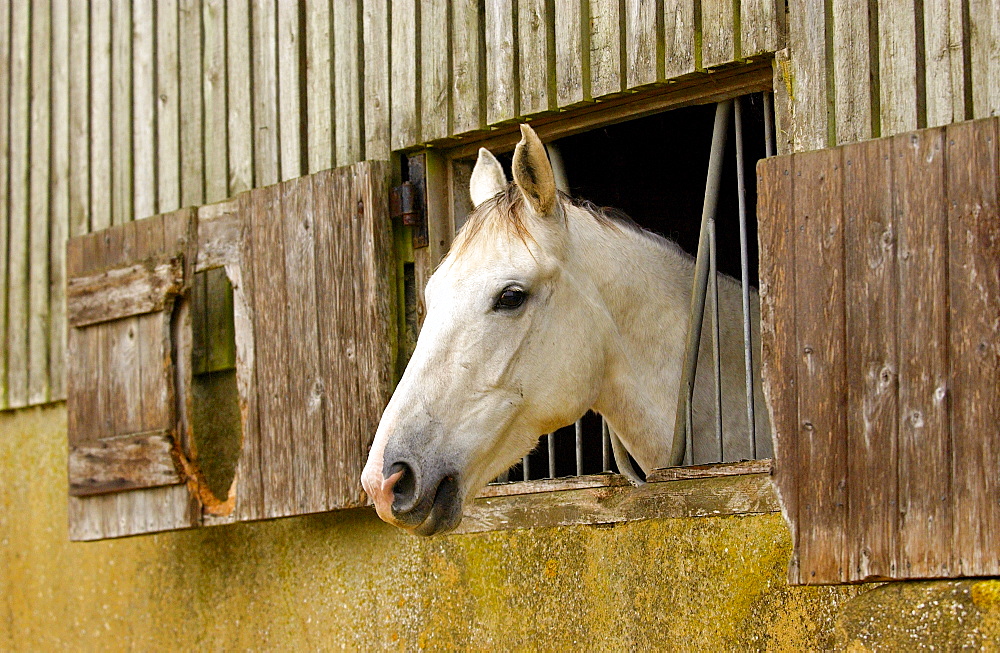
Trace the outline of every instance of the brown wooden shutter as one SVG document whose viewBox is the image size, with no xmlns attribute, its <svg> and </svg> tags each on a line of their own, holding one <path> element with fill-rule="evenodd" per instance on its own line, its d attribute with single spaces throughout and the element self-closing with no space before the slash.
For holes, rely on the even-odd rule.
<svg viewBox="0 0 1000 653">
<path fill-rule="evenodd" d="M 1000 575 L 1000 241 L 998 119 L 990 118 L 824 150 L 763 160 L 758 169 L 764 382 L 775 431 L 775 482 L 795 541 L 789 581 L 798 584 L 823 584 L 871 580 Z"/>
<path fill-rule="evenodd" d="M 172 345 L 178 334 L 172 320 L 176 298 L 182 296 L 190 277 L 194 239 L 194 210 L 184 210 L 122 225 L 69 240 L 67 254 L 68 373 L 69 501 L 70 536 L 74 539 L 92 539 L 191 526 L 197 522 L 197 507 L 188 494 L 179 460 L 182 431 L 178 426 L 177 370 L 172 359 Z"/>
<path fill-rule="evenodd" d="M 96 539 L 179 528 L 309 513 L 367 504 L 359 475 L 392 383 L 393 273 L 391 226 L 387 210 L 389 163 L 365 162 L 250 191 L 227 203 L 141 220 L 70 241 L 68 303 L 71 323 L 69 363 L 70 534 L 73 539 Z M 228 496 L 214 497 L 201 474 L 192 405 L 201 399 L 192 390 L 192 318 L 191 283 L 194 273 L 222 267 L 231 282 L 238 396 L 242 435 L 235 475 Z"/>
</svg>

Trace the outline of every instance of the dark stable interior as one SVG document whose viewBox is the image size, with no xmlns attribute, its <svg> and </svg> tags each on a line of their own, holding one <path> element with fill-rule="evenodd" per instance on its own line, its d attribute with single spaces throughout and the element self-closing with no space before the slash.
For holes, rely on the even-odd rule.
<svg viewBox="0 0 1000 653">
<path fill-rule="evenodd" d="M 716 106 L 709 104 L 681 108 L 589 131 L 558 140 L 572 196 L 623 212 L 642 227 L 676 241 L 693 256 L 697 250 Z M 759 94 L 741 97 L 750 285 L 757 287 L 758 254 L 756 220 L 756 162 L 765 156 L 763 95 Z M 740 279 L 740 264 L 738 195 L 734 120 L 730 120 L 716 221 L 717 239 L 717 263 L 719 271 Z M 583 419 L 583 474 L 602 472 L 601 419 L 590 412 Z M 571 425 L 556 432 L 556 477 L 576 475 L 575 428 Z M 549 477 L 548 444 L 544 436 L 530 456 L 529 468 L 531 480 Z M 510 481 L 523 480 L 523 471 L 520 463 L 509 471 Z M 511 152 L 497 155 L 509 173 Z M 610 467 L 618 471 L 612 457 Z"/>
</svg>

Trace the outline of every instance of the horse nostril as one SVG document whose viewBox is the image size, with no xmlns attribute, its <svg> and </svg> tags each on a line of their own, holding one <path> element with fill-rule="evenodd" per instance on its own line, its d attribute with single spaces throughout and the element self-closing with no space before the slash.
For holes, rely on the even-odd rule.
<svg viewBox="0 0 1000 653">
<path fill-rule="evenodd" d="M 404 462 L 400 461 L 392 464 L 389 468 L 387 478 L 399 472 L 403 472 L 393 487 L 393 511 L 404 511 L 413 504 L 416 497 L 416 476 L 411 466 Z"/>
</svg>

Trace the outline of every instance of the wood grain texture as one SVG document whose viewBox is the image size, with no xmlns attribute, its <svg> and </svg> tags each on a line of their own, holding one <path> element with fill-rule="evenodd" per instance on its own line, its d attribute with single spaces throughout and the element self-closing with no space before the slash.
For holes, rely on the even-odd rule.
<svg viewBox="0 0 1000 653">
<path fill-rule="evenodd" d="M 390 79 L 391 85 L 391 127 L 390 131 L 391 149 L 402 149 L 418 142 L 420 133 L 419 58 L 417 38 L 418 4 L 417 0 L 392 0 L 390 29 L 391 53 Z"/>
<path fill-rule="evenodd" d="M 738 55 L 745 58 L 773 52 L 783 46 L 779 12 L 784 12 L 784 3 L 773 0 L 741 0 L 739 6 L 739 23 L 741 31 L 740 36 L 741 51 Z M 835 10 L 834 15 L 839 16 Z"/>
<path fill-rule="evenodd" d="M 740 35 L 735 31 L 739 28 L 734 15 L 734 4 L 732 0 L 702 0 L 701 4 L 702 62 L 703 67 L 708 68 L 715 67 L 733 61 L 736 55 L 737 40 Z"/>
<path fill-rule="evenodd" d="M 364 68 L 363 111 L 365 141 L 364 145 L 365 157 L 369 159 L 388 159 L 390 155 L 390 63 L 389 53 L 390 41 L 389 22 L 390 0 L 363 0 L 363 15 L 362 38 L 364 49 Z"/>
<path fill-rule="evenodd" d="M 0 152 L 8 153 L 10 140 L 9 126 L 10 100 L 10 72 L 11 52 L 9 46 L 11 42 L 11 21 L 10 2 L 0 7 L 0 43 L 5 44 L 0 49 Z M 3 354 L 0 358 L 0 408 L 7 408 L 8 357 L 7 352 L 7 283 L 0 283 L 0 350 Z M 0 279 L 6 280 L 9 271 L 8 260 L 8 228 L 0 228 Z M 9 198 L 9 178 L 10 160 L 9 155 L 0 156 L 0 197 Z M 0 204 L 0 224 L 9 225 L 9 203 L 3 200 Z"/>
<path fill-rule="evenodd" d="M 251 56 L 252 33 L 250 24 L 251 8 L 249 0 L 229 0 L 226 4 L 226 60 L 228 105 L 229 193 L 233 196 L 254 187 L 254 123 L 252 119 L 253 97 L 251 89 L 253 78 Z"/>
<path fill-rule="evenodd" d="M 155 433 L 145 435 L 114 438 L 70 447 L 68 462 L 69 494 L 77 497 L 180 484 L 183 480 L 176 467 L 172 456 L 173 438 L 169 433 Z"/>
<path fill-rule="evenodd" d="M 180 70 L 178 44 L 178 0 L 159 0 L 156 7 L 156 56 L 157 184 L 158 211 L 163 212 L 176 210 L 181 207 L 180 172 Z"/>
<path fill-rule="evenodd" d="M 835 54 L 832 66 L 835 87 L 836 143 L 848 143 L 864 140 L 875 136 L 873 118 L 876 122 L 879 117 L 874 115 L 873 96 L 875 90 L 872 77 L 879 72 L 871 70 L 872 46 L 870 35 L 873 20 L 877 18 L 871 15 L 872 5 L 868 0 L 833 0 L 833 13 L 837 18 L 833 28 L 833 47 Z"/>
<path fill-rule="evenodd" d="M 515 119 L 522 112 L 518 106 L 520 97 L 517 55 L 518 44 L 515 38 L 514 10 L 516 0 L 488 0 L 485 5 L 486 79 L 486 91 L 487 103 L 486 116 L 488 125 Z"/>
<path fill-rule="evenodd" d="M 550 58 L 554 64 L 554 52 L 550 52 L 550 45 L 548 37 L 548 25 L 552 18 L 547 15 L 545 0 L 518 0 L 517 12 L 518 22 L 517 26 L 520 99 L 519 113 L 524 116 L 546 111 L 554 104 L 554 96 L 550 104 L 550 93 L 555 90 L 550 88 Z"/>
<path fill-rule="evenodd" d="M 333 56 L 331 3 L 327 0 L 308 0 L 305 4 L 306 56 L 307 152 L 310 173 L 331 168 L 334 162 L 334 132 L 332 111 L 333 107 Z"/>
<path fill-rule="evenodd" d="M 589 96 L 589 76 L 585 80 L 584 71 L 589 68 L 589 45 L 584 42 L 585 37 L 589 39 L 589 17 L 583 14 L 583 3 L 579 0 L 556 0 L 553 6 L 555 57 L 555 104 L 560 107 L 567 107 L 583 101 Z"/>
<path fill-rule="evenodd" d="M 133 108 L 132 92 L 133 72 L 131 3 L 126 0 L 112 0 L 111 13 L 111 67 L 110 74 L 111 98 L 111 140 L 112 144 L 111 179 L 111 194 L 112 224 L 121 224 L 133 219 L 133 144 L 132 140 Z"/>
<path fill-rule="evenodd" d="M 932 129 L 893 138 L 893 201 L 898 223 L 898 291 L 900 299 L 898 322 L 899 388 L 899 564 L 905 574 L 926 577 L 950 573 L 950 435 L 948 411 L 948 359 L 947 210 L 945 196 L 943 129 Z"/>
<path fill-rule="evenodd" d="M 921 128 L 925 119 L 924 98 L 918 85 L 916 18 L 913 3 L 905 0 L 884 0 L 878 4 L 879 73 L 881 136 L 887 136 Z"/>
<path fill-rule="evenodd" d="M 885 140 L 846 146 L 843 151 L 846 321 L 846 342 L 853 344 L 846 349 L 848 398 L 847 410 L 848 496 L 848 576 L 852 581 L 896 575 L 897 500 L 896 483 L 886 481 L 897 477 L 898 373 L 896 320 L 897 316 L 896 223 L 892 202 L 892 164 L 890 143 Z"/>
<path fill-rule="evenodd" d="M 203 203 L 205 196 L 205 147 L 204 134 L 205 120 L 203 98 L 203 47 L 202 0 L 179 0 L 178 10 L 179 88 L 180 178 L 180 194 L 181 206 L 195 206 Z"/>
<path fill-rule="evenodd" d="M 794 549 L 789 569 L 789 582 L 799 583 L 799 480 L 797 470 L 799 464 L 797 386 L 796 318 L 795 223 L 792 218 L 794 157 L 784 156 L 761 161 L 757 166 L 758 203 L 757 208 L 760 249 L 760 278 L 762 365 L 761 377 L 774 435 L 774 480 L 786 520 L 789 525 Z"/>
<path fill-rule="evenodd" d="M 275 0 L 251 0 L 251 21 L 253 36 L 251 48 L 253 75 L 253 141 L 254 163 L 254 187 L 262 187 L 277 183 L 280 175 L 280 154 L 278 138 L 279 127 L 278 122 L 277 49 Z"/>
<path fill-rule="evenodd" d="M 156 147 L 157 143 L 156 109 L 155 30 L 155 8 L 153 0 L 139 0 L 132 5 L 132 16 L 133 32 L 132 36 L 133 72 L 132 94 L 133 183 L 133 219 L 146 218 L 157 213 Z"/>
<path fill-rule="evenodd" d="M 948 207 L 948 242 L 949 326 L 948 357 L 951 378 L 950 403 L 952 436 L 951 465 L 955 557 L 952 572 L 959 575 L 996 575 L 1000 570 L 1000 481 L 997 476 L 1000 460 L 996 445 L 997 426 L 1000 422 L 1000 398 L 996 379 L 1000 376 L 1000 327 L 995 316 L 1000 315 L 1000 278 L 996 264 L 1000 257 L 1000 189 L 1000 164 L 998 123 L 996 119 L 949 126 L 946 133 Z"/>
<path fill-rule="evenodd" d="M 825 9 L 822 2 L 796 3 L 789 14 L 789 46 L 791 51 L 789 61 L 789 74 L 785 77 L 792 84 L 788 96 L 790 107 L 791 138 L 793 151 L 799 152 L 818 149 L 829 144 L 828 101 L 829 103 L 827 80 L 828 70 L 825 47 L 826 29 Z"/>
<path fill-rule="evenodd" d="M 86 497 L 69 497 L 68 511 L 69 517 L 69 536 L 72 541 L 88 541 L 146 533 L 195 527 L 200 523 L 200 518 L 191 502 L 187 486 L 177 485 L 151 489 Z"/>
<path fill-rule="evenodd" d="M 484 95 L 485 91 L 482 83 L 485 78 L 484 63 L 485 46 L 484 37 L 484 19 L 480 14 L 478 0 L 451 0 L 452 29 L 451 34 L 451 97 L 451 132 L 456 135 L 482 128 L 485 117 Z"/>
<path fill-rule="evenodd" d="M 660 76 L 662 53 L 657 34 L 657 25 L 659 18 L 657 14 L 657 2 L 653 0 L 625 0 L 626 86 L 632 88 L 659 81 Z"/>
<path fill-rule="evenodd" d="M 164 309 L 169 299 L 180 292 L 183 284 L 183 263 L 178 257 L 169 260 L 146 262 L 112 269 L 97 275 L 70 278 L 67 285 L 67 301 L 68 321 L 71 326 L 84 326 L 100 322 L 105 322 Z"/>
<path fill-rule="evenodd" d="M 302 129 L 300 76 L 300 42 L 304 35 L 300 34 L 299 2 L 278 1 L 277 6 L 278 114 L 280 157 L 280 179 L 284 181 L 303 175 L 302 164 Z M 349 2 L 338 2 L 337 5 L 350 4 Z"/>
<path fill-rule="evenodd" d="M 363 157 L 362 127 L 363 114 L 361 105 L 360 34 L 360 15 L 359 0 L 346 0 L 333 3 L 333 26 L 335 50 L 334 62 L 335 104 L 335 122 L 336 164 L 340 166 L 352 164 Z"/>
<path fill-rule="evenodd" d="M 451 54 L 449 12 L 449 0 L 422 0 L 420 8 L 420 64 L 421 140 L 426 141 L 436 140 L 450 135 L 451 92 L 451 78 L 450 62 Z"/>
<path fill-rule="evenodd" d="M 202 96 L 204 104 L 204 172 L 205 202 L 216 202 L 229 197 L 228 126 L 228 93 L 226 73 L 226 7 L 223 0 L 202 0 L 202 25 L 203 29 Z"/>
<path fill-rule="evenodd" d="M 80 3 L 69 3 L 70 38 L 69 49 L 69 136 L 70 140 L 69 159 L 69 236 L 76 236 L 89 231 L 90 189 L 90 150 L 89 95 L 90 82 L 89 71 L 89 27 L 88 7 Z M 7 60 L 0 60 L 0 114 L 0 147 L 5 151 L 7 102 L 4 95 L 9 91 L 5 81 L 9 71 Z M 0 184 L 6 183 L 6 157 L 0 157 Z M 6 49 L 1 49 L 0 58 L 9 56 Z M 6 11 L 0 11 L 0 15 L 10 18 Z"/>
<path fill-rule="evenodd" d="M 55 3 L 52 19 L 52 54 L 51 75 L 52 97 L 51 120 L 51 155 L 49 228 L 47 237 L 49 280 L 48 397 L 50 401 L 65 399 L 65 372 L 64 368 L 66 341 L 65 292 L 65 244 L 70 227 L 69 212 L 70 143 L 69 96 L 69 7 Z M 5 137 L 0 136 L 0 148 Z M 0 35 L 4 31 L 0 25 Z M 0 343 L 4 339 L 0 333 Z M 4 278 L 1 269 L 0 278 Z"/>
<path fill-rule="evenodd" d="M 694 72 L 697 68 L 699 52 L 696 42 L 695 0 L 663 0 L 664 12 L 664 77 L 669 78 L 680 77 Z"/>
<path fill-rule="evenodd" d="M 620 28 L 620 9 L 618 0 L 590 0 L 590 24 L 589 45 L 590 79 L 591 92 L 594 98 L 620 92 L 625 78 L 622 57 L 622 36 Z"/>
<path fill-rule="evenodd" d="M 964 54 L 967 45 L 963 25 L 963 0 L 923 0 L 923 56 L 926 85 L 926 125 L 932 127 L 961 121 L 972 116 L 966 116 Z"/>
<path fill-rule="evenodd" d="M 1000 10 L 992 0 L 968 0 L 969 19 L 970 75 L 973 117 L 980 118 L 1000 115 Z"/>
</svg>

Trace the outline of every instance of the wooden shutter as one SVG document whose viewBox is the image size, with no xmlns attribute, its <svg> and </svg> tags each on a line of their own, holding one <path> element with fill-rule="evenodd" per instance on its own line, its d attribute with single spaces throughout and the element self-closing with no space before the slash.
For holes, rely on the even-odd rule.
<svg viewBox="0 0 1000 653">
<path fill-rule="evenodd" d="M 392 238 L 387 206 L 389 163 L 365 162 L 250 191 L 230 202 L 139 221 L 72 240 L 69 246 L 70 379 L 69 398 L 70 464 L 70 532 L 72 539 L 92 539 L 315 512 L 365 505 L 359 477 L 379 419 L 392 388 Z M 231 282 L 241 440 L 235 476 L 227 497 L 213 497 L 201 476 L 192 423 L 191 360 L 192 353 L 190 284 L 194 273 L 221 267 Z M 162 241 L 146 244 L 150 232 L 163 233 Z"/>
<path fill-rule="evenodd" d="M 179 459 L 183 429 L 179 427 L 178 408 L 185 400 L 177 395 L 177 368 L 172 359 L 173 346 L 181 331 L 173 321 L 175 300 L 183 295 L 190 278 L 194 240 L 194 211 L 184 210 L 122 225 L 69 240 L 67 255 L 68 374 L 69 500 L 70 538 L 92 539 L 191 526 L 197 522 L 198 511 L 187 490 Z"/>
<path fill-rule="evenodd" d="M 762 160 L 758 167 L 764 381 L 775 431 L 775 482 L 795 541 L 789 580 L 800 585 L 874 580 L 1000 575 L 1000 244 L 998 119 L 990 118 L 829 149 Z"/>
</svg>

